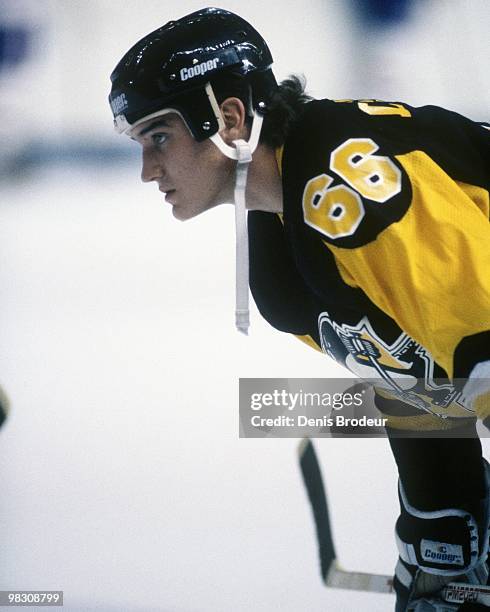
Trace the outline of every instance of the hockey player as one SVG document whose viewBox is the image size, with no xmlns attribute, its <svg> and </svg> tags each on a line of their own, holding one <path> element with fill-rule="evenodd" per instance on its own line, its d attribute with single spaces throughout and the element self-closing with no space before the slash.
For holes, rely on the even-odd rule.
<svg viewBox="0 0 490 612">
<path fill-rule="evenodd" d="M 489 483 L 475 421 L 490 416 L 490 229 L 489 225 L 490 139 L 489 127 L 435 106 L 416 108 L 399 102 L 311 100 L 299 80 L 293 77 L 277 85 L 270 67 L 273 59 L 264 40 L 246 21 L 229 12 L 209 7 L 167 24 L 145 37 L 129 50 L 112 73 L 110 100 L 116 129 L 137 141 L 143 149 L 142 180 L 156 182 L 177 219 L 187 219 L 223 202 L 235 201 L 237 228 L 237 326 L 246 332 L 248 284 L 262 315 L 278 330 L 291 333 L 345 365 L 358 376 L 384 381 L 376 395 L 377 408 L 388 418 L 390 442 L 398 467 L 401 513 L 395 529 L 400 558 L 395 572 L 397 610 L 466 610 L 470 604 L 446 604 L 440 597 L 441 586 L 453 580 L 486 585 L 488 576 Z M 245 207 L 249 210 L 247 243 Z"/>
</svg>

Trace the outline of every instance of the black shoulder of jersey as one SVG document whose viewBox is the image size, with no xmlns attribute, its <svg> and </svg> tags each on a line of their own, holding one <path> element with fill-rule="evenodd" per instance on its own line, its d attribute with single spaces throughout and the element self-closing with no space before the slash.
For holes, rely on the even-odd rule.
<svg viewBox="0 0 490 612">
<path fill-rule="evenodd" d="M 337 101 L 325 99 L 310 101 L 303 116 L 304 125 L 297 124 L 296 129 L 308 131 L 310 136 L 317 130 L 323 134 L 322 125 L 327 132 L 338 139 L 355 137 L 360 133 L 368 137 L 379 138 L 388 155 L 400 155 L 416 150 L 424 151 L 439 165 L 445 169 L 454 179 L 487 188 L 490 177 L 490 130 L 487 123 L 474 121 L 454 111 L 433 105 L 415 107 L 403 102 L 373 101 L 354 100 L 350 101 Z M 369 114 L 376 109 L 385 109 L 388 114 Z"/>
<path fill-rule="evenodd" d="M 392 163 L 396 167 L 400 177 L 400 184 L 396 197 L 390 201 L 390 206 L 380 206 L 366 198 L 359 195 L 332 166 L 332 154 L 346 145 L 356 140 L 372 143 L 377 155 L 392 156 L 399 151 L 393 148 L 401 145 L 389 135 L 385 124 L 369 121 L 371 117 L 361 112 L 354 103 L 338 103 L 328 100 L 318 100 L 309 103 L 300 121 L 291 129 L 285 144 L 283 158 L 283 195 L 285 224 L 289 227 L 301 228 L 305 239 L 321 236 L 323 240 L 344 248 L 355 248 L 373 240 L 381 231 L 404 215 L 409 206 L 411 198 L 410 183 L 400 164 L 394 159 Z M 345 195 L 352 200 L 351 207 L 358 206 L 363 218 L 356 230 L 345 235 L 330 236 L 328 232 L 320 232 L 314 227 L 305 222 L 305 195 L 308 184 L 316 179 L 323 180 L 326 185 L 323 191 L 329 190 L 337 195 Z M 314 200 L 310 206 L 317 206 Z M 320 199 L 320 194 L 313 197 Z"/>
<path fill-rule="evenodd" d="M 436 106 L 414 107 L 398 102 L 384 102 L 313 100 L 307 104 L 301 118 L 291 129 L 285 144 L 283 159 L 283 178 L 285 223 L 304 226 L 304 212 L 300 203 L 304 206 L 305 188 L 316 177 L 326 176 L 324 191 L 338 189 L 351 192 L 362 210 L 362 221 L 350 235 L 335 236 L 323 235 L 324 240 L 344 248 L 356 248 L 374 240 L 378 234 L 391 224 L 401 219 L 408 209 L 412 198 L 412 186 L 407 173 L 397 157 L 416 151 L 422 151 L 454 180 L 489 189 L 490 132 L 479 124 L 451 111 Z M 370 150 L 364 158 L 387 165 L 396 182 L 389 196 L 389 204 L 379 206 L 380 199 L 372 200 L 368 190 L 363 193 L 362 182 L 366 173 L 361 167 L 354 177 L 344 176 L 332 160 L 333 154 L 357 143 Z M 352 173 L 344 154 L 343 163 L 347 174 Z M 385 178 L 374 174 L 373 181 Z"/>
</svg>

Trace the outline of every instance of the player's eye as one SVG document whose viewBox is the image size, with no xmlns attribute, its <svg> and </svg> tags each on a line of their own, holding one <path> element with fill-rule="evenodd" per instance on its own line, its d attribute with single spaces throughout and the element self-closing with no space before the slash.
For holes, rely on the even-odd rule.
<svg viewBox="0 0 490 612">
<path fill-rule="evenodd" d="M 160 146 L 164 144 L 168 137 L 168 135 L 163 133 L 156 133 L 151 136 L 153 144 L 157 146 Z"/>
</svg>

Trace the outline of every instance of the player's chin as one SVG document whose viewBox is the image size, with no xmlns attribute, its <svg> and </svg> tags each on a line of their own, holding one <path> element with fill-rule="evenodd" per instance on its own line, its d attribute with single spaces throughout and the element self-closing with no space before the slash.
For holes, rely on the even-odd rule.
<svg viewBox="0 0 490 612">
<path fill-rule="evenodd" d="M 200 214 L 203 211 L 176 205 L 174 205 L 172 209 L 172 213 L 175 219 L 181 221 L 185 221 L 193 218 Z"/>
<path fill-rule="evenodd" d="M 175 218 L 180 221 L 185 221 L 193 218 L 199 215 L 213 207 L 214 205 L 207 206 L 203 205 L 199 206 L 187 206 L 175 204 L 172 209 L 172 213 Z"/>
<path fill-rule="evenodd" d="M 176 204 L 172 204 L 172 213 L 175 219 L 180 221 L 184 221 L 193 217 L 192 211 L 186 207 L 182 205 Z"/>
</svg>

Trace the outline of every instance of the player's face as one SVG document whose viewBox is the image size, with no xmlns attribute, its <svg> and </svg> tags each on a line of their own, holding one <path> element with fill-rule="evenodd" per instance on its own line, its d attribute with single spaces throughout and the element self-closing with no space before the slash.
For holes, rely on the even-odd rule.
<svg viewBox="0 0 490 612">
<path fill-rule="evenodd" d="M 173 214 L 177 219 L 184 220 L 191 218 L 223 202 L 231 202 L 234 174 L 234 163 L 223 155 L 211 141 L 207 140 L 200 142 L 195 141 L 181 117 L 174 112 L 144 122 L 133 130 L 132 136 L 142 147 L 142 168 L 141 177 L 144 182 L 155 181 L 166 200 L 173 208 Z"/>
</svg>

